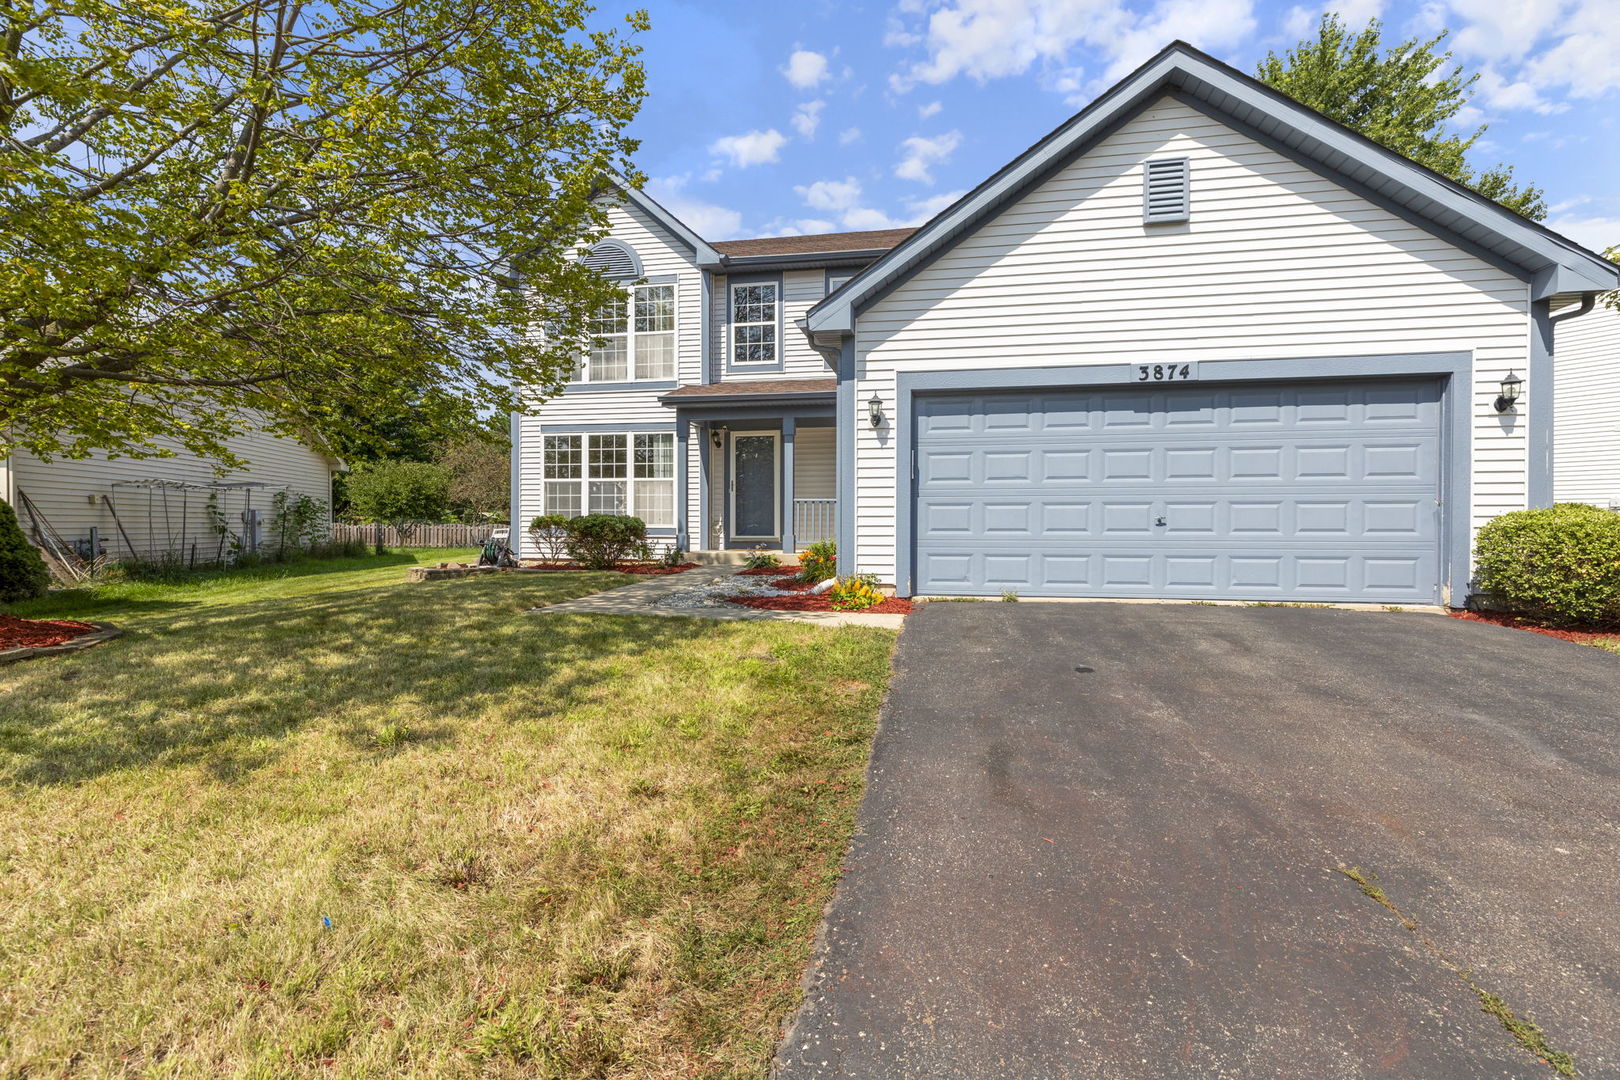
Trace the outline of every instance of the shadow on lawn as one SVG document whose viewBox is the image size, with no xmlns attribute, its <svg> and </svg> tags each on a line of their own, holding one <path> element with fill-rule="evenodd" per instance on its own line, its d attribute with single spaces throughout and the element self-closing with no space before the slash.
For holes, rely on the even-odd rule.
<svg viewBox="0 0 1620 1080">
<path fill-rule="evenodd" d="M 613 659 L 632 659 L 721 632 L 722 623 L 655 617 L 571 616 L 539 618 L 525 609 L 593 591 L 587 584 L 515 584 L 506 577 L 328 593 L 201 609 L 148 622 L 120 643 L 62 660 L 32 661 L 32 668 L 0 693 L 0 761 L 10 755 L 9 781 L 42 786 L 73 784 L 118 770 L 201 766 L 226 783 L 275 762 L 286 738 L 320 722 L 351 748 L 364 745 L 375 718 L 405 715 L 410 738 L 423 743 L 455 737 L 457 718 L 476 716 L 489 707 L 508 708 L 513 687 L 531 687 L 535 694 L 514 722 L 558 713 L 585 700 L 613 676 Z"/>
</svg>

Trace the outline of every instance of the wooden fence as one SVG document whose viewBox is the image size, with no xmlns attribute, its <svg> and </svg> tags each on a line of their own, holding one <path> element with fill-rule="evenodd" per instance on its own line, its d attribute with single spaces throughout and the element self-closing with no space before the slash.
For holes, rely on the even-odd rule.
<svg viewBox="0 0 1620 1080">
<path fill-rule="evenodd" d="M 369 544 L 377 544 L 379 533 L 384 547 L 429 548 L 479 548 L 488 539 L 494 526 L 486 524 L 422 524 L 415 527 L 408 540 L 402 541 L 393 527 L 368 524 L 354 525 L 333 523 L 330 539 L 341 542 L 356 540 Z"/>
</svg>

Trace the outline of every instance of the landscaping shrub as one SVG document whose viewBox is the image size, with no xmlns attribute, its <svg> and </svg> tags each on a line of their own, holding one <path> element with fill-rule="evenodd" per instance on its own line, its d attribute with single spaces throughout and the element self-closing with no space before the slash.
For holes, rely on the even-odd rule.
<svg viewBox="0 0 1620 1080">
<path fill-rule="evenodd" d="M 565 515 L 557 514 L 536 516 L 532 519 L 529 529 L 530 539 L 540 559 L 550 561 L 562 561 L 567 557 L 568 545 L 568 526 L 571 519 Z"/>
<path fill-rule="evenodd" d="M 25 536 L 14 511 L 8 503 L 0 499 L 0 602 L 10 602 L 43 596 L 49 588 L 50 577 L 42 557 Z"/>
<path fill-rule="evenodd" d="M 773 568 L 780 564 L 780 559 L 773 553 L 759 548 L 755 548 L 750 550 L 745 558 L 744 567 L 748 570 Z"/>
<path fill-rule="evenodd" d="M 401 543 L 407 545 L 418 524 L 444 521 L 449 513 L 450 472 L 440 466 L 422 462 L 400 461 L 379 461 L 358 467 L 347 478 L 347 493 L 352 511 L 364 522 L 382 522 L 394 527 Z"/>
<path fill-rule="evenodd" d="M 1567 503 L 1544 509 L 1512 512 L 1499 516 L 1480 530 L 1476 545 L 1477 585 L 1519 613 L 1552 623 L 1603 628 L 1620 626 L 1620 514 L 1583 504 Z"/>
<path fill-rule="evenodd" d="M 616 563 L 626 559 L 646 544 L 646 526 L 642 519 L 630 516 L 596 514 L 567 519 L 567 554 L 587 569 L 594 570 L 612 569 Z"/>
<path fill-rule="evenodd" d="M 836 610 L 857 611 L 869 608 L 883 601 L 886 597 L 878 590 L 875 576 L 868 574 L 861 574 L 844 578 L 837 582 L 828 592 L 828 597 L 831 607 Z"/>
<path fill-rule="evenodd" d="M 802 581 L 818 583 L 836 576 L 836 544 L 828 539 L 814 542 L 800 557 L 801 571 L 798 578 Z"/>
</svg>

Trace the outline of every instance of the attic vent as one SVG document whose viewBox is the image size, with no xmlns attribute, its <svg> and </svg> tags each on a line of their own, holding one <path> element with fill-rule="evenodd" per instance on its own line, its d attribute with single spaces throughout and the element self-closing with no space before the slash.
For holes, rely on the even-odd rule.
<svg viewBox="0 0 1620 1080">
<path fill-rule="evenodd" d="M 1147 161 L 1144 171 L 1143 204 L 1143 219 L 1145 223 L 1181 222 L 1190 219 L 1190 164 L 1187 158 Z"/>
<path fill-rule="evenodd" d="M 641 262 L 634 250 L 618 240 L 606 240 L 596 244 L 581 261 L 584 266 L 596 270 L 609 279 L 616 280 L 638 279 L 643 276 Z"/>
</svg>

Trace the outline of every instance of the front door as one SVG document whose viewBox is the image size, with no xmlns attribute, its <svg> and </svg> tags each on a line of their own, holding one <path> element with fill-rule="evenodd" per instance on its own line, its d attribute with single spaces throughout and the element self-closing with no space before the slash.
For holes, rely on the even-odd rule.
<svg viewBox="0 0 1620 1080">
<path fill-rule="evenodd" d="M 735 540 L 773 540 L 780 536 L 777 485 L 779 469 L 780 433 L 774 431 L 759 432 L 737 432 L 732 435 L 731 488 L 731 533 Z"/>
</svg>

